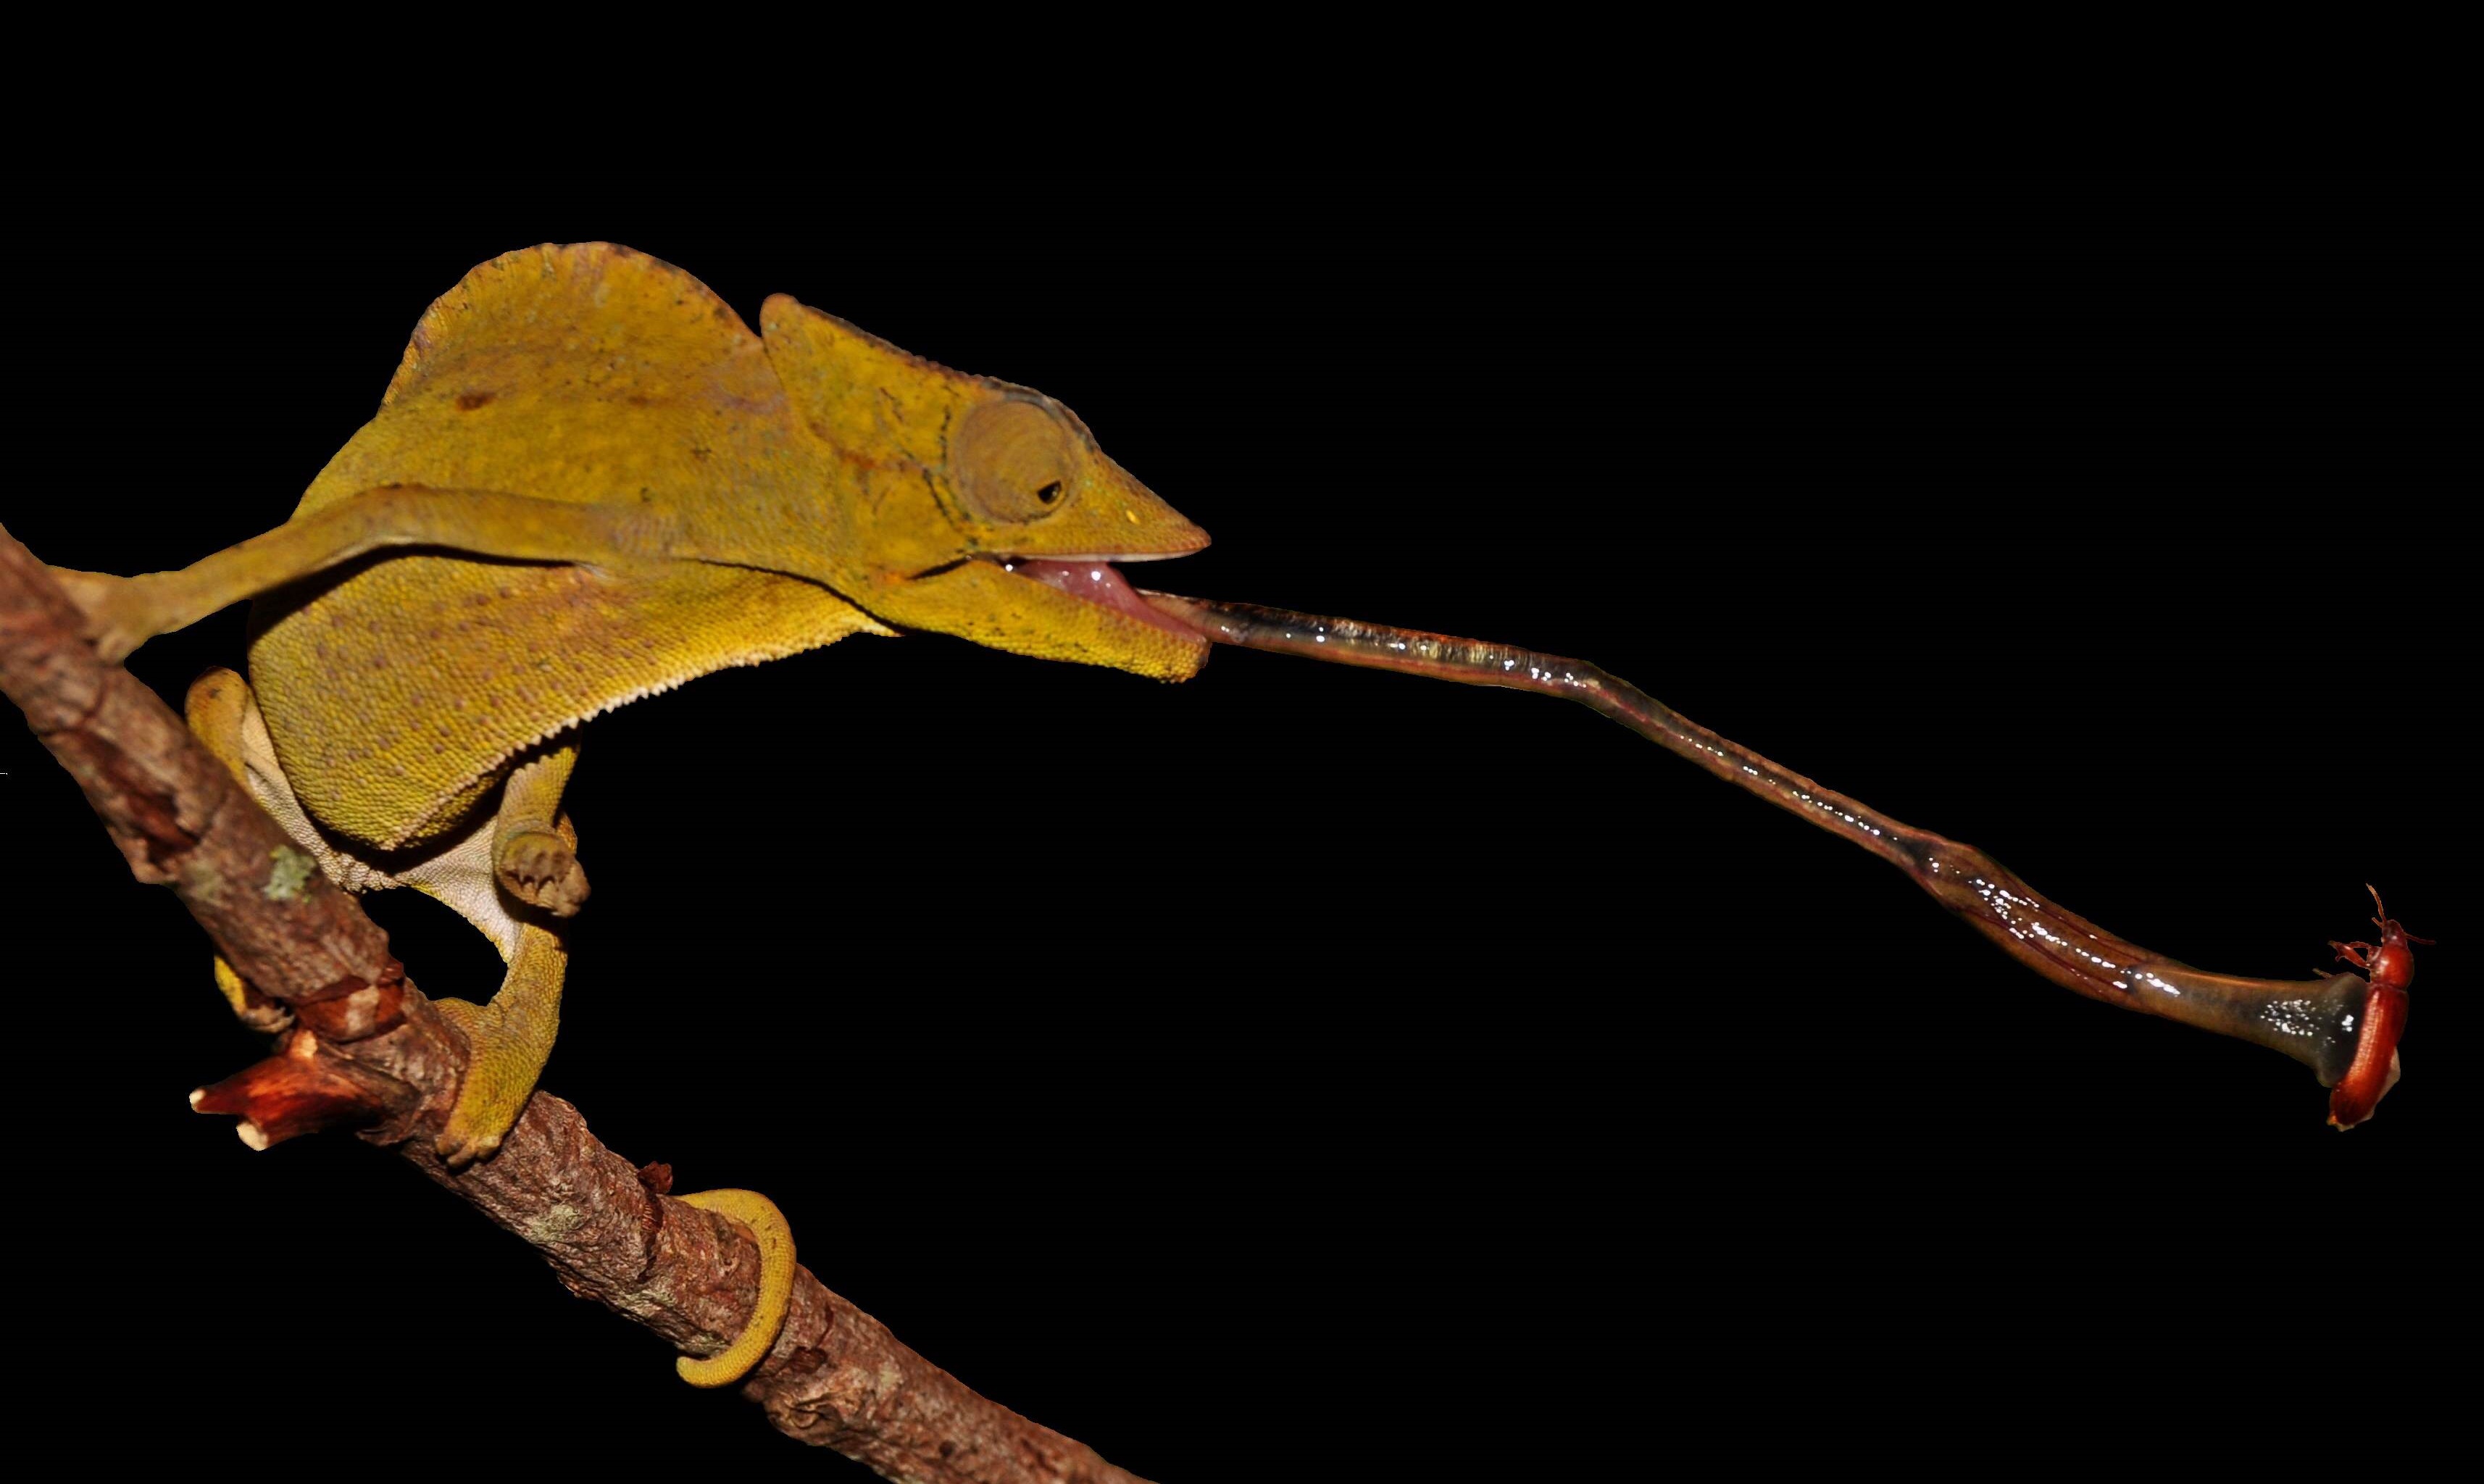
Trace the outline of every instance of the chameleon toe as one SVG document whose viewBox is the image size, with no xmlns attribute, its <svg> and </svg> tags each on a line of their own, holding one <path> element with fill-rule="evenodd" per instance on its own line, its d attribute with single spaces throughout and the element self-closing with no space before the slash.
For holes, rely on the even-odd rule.
<svg viewBox="0 0 2484 1484">
<path fill-rule="evenodd" d="M 588 880 L 570 844 L 553 831 L 537 829 L 515 834 L 500 845 L 495 872 L 502 885 L 518 898 L 557 917 L 573 916 L 589 896 Z"/>
</svg>

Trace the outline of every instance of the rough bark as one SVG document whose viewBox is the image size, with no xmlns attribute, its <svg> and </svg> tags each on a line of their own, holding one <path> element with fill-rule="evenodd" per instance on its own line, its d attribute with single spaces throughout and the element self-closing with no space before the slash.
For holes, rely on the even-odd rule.
<svg viewBox="0 0 2484 1484">
<path fill-rule="evenodd" d="M 452 1173 L 432 1150 L 465 1070 L 465 1044 L 389 956 L 386 934 L 313 867 L 162 701 L 81 637 L 81 614 L 24 548 L 0 527 L 0 687 L 77 782 L 141 881 L 171 886 L 230 964 L 272 1003 L 244 1012 L 258 1024 L 284 1025 L 275 1056 L 199 1094 L 202 1109 L 241 1114 L 267 1144 L 320 1128 L 356 1125 L 542 1254 L 563 1284 L 701 1356 L 722 1349 L 742 1327 L 755 1301 L 760 1253 L 741 1224 L 670 1198 L 667 1169 L 638 1170 L 596 1141 L 574 1105 L 538 1090 L 496 1156 Z M 1138 1483 L 1087 1447 L 984 1399 L 801 1269 L 778 1343 L 740 1389 L 781 1432 L 850 1456 L 891 1478 L 934 1481 Z"/>
</svg>

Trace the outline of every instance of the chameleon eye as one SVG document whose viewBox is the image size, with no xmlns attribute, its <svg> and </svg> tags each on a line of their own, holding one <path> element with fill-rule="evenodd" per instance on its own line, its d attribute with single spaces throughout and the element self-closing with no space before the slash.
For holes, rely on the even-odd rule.
<svg viewBox="0 0 2484 1484">
<path fill-rule="evenodd" d="M 1002 397 L 983 403 L 966 415 L 951 445 L 951 470 L 959 495 L 972 515 L 999 523 L 1021 524 L 1050 513 L 1065 504 L 1074 485 L 1079 450 L 1072 430 L 1055 412 L 1039 402 Z"/>
</svg>

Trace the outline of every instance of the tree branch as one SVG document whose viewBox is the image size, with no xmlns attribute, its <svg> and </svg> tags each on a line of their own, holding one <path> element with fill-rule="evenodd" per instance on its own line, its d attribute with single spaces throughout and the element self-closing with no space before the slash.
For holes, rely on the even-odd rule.
<svg viewBox="0 0 2484 1484">
<path fill-rule="evenodd" d="M 595 1140 L 576 1107 L 539 1090 L 495 1157 L 451 1173 L 431 1147 L 465 1073 L 466 1046 L 389 955 L 386 934 L 317 871 L 160 699 L 82 638 L 83 616 L 26 550 L 0 527 L 0 687 L 80 786 L 139 880 L 171 886 L 224 957 L 267 1002 L 244 1009 L 255 1024 L 285 1025 L 275 1056 L 193 1096 L 201 1110 L 240 1113 L 246 1137 L 260 1147 L 319 1128 L 356 1125 L 540 1252 L 563 1284 L 700 1356 L 722 1349 L 742 1328 L 756 1300 L 759 1250 L 741 1224 L 668 1197 L 669 1169 L 637 1170 Z M 978 1395 L 800 1269 L 781 1337 L 741 1389 L 781 1432 L 847 1455 L 892 1478 L 986 1484 L 1139 1484 L 1088 1448 Z"/>
</svg>

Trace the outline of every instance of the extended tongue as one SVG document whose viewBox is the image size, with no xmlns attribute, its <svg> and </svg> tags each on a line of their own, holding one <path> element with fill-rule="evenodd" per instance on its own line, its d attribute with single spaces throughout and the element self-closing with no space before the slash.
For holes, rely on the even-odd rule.
<svg viewBox="0 0 2484 1484">
<path fill-rule="evenodd" d="M 1007 562 L 1008 570 L 1155 627 L 1194 639 L 1201 637 L 1199 632 L 1145 602 L 1110 563 L 1098 560 L 1063 562 L 1018 557 Z"/>
</svg>

